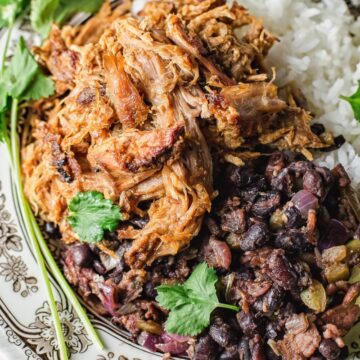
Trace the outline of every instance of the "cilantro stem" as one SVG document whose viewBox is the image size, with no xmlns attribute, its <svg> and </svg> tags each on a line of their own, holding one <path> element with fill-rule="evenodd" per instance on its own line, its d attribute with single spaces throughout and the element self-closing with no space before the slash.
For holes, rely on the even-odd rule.
<svg viewBox="0 0 360 360">
<path fill-rule="evenodd" d="M 12 99 L 10 123 L 11 130 L 10 134 L 11 142 L 12 156 L 13 168 L 19 199 L 20 208 L 25 222 L 26 229 L 32 245 L 36 259 L 40 269 L 42 279 L 47 292 L 48 301 L 52 316 L 60 354 L 60 359 L 64 360 L 68 359 L 67 349 L 62 329 L 61 322 L 49 279 L 48 274 L 42 254 L 32 225 L 29 216 L 29 205 L 26 199 L 21 179 L 20 153 L 19 140 L 17 132 L 17 123 L 18 101 L 17 99 Z"/>
<path fill-rule="evenodd" d="M 33 227 L 38 241 L 43 254 L 55 278 L 79 317 L 92 341 L 97 345 L 100 350 L 104 349 L 104 345 L 102 341 L 97 332 L 93 326 L 80 302 L 59 268 L 51 253 L 43 236 L 36 220 L 29 205 L 28 206 L 28 210 L 29 217 Z"/>
<path fill-rule="evenodd" d="M 240 312 L 240 308 L 236 306 L 228 304 L 219 303 L 218 302 L 217 307 L 233 310 L 238 312 L 239 310 Z"/>
<path fill-rule="evenodd" d="M 1 73 L 3 74 L 5 69 L 7 52 L 9 45 L 10 40 L 13 27 L 13 24 L 11 24 L 7 31 L 7 34 L 5 40 L 4 48 L 1 61 Z"/>
<path fill-rule="evenodd" d="M 2 134 L 4 142 L 7 147 L 10 157 L 11 160 L 12 158 L 12 153 L 10 139 L 8 133 L 7 127 L 5 114 L 1 112 L 0 117 L 0 122 L 1 126 L 0 129 L 0 133 Z"/>
</svg>

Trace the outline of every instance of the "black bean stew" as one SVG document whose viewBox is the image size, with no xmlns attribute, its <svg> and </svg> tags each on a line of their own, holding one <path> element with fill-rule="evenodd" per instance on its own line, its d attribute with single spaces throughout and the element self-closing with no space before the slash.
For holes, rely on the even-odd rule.
<svg viewBox="0 0 360 360">
<path fill-rule="evenodd" d="M 279 152 L 269 156 L 265 156 L 244 167 L 225 165 L 219 166 L 216 187 L 220 195 L 215 199 L 212 212 L 205 220 L 201 234 L 192 242 L 191 246 L 177 255 L 159 259 L 151 267 L 144 270 L 130 270 L 122 257 L 130 243 L 118 240 L 116 234 L 107 234 L 106 252 L 85 244 L 69 246 L 64 254 L 63 262 L 65 275 L 91 307 L 131 333 L 136 341 L 151 350 L 194 359 L 248 360 L 277 359 L 345 359 L 347 354 L 342 338 L 360 317 L 360 307 L 354 304 L 360 293 L 360 282 L 349 281 L 355 266 L 360 264 L 360 237 L 358 201 L 346 172 L 340 164 L 331 170 L 301 159 L 292 153 Z M 219 299 L 230 304 L 239 305 L 242 311 L 215 310 L 211 324 L 197 339 L 168 333 L 162 329 L 168 313 L 155 302 L 157 285 L 183 283 L 198 263 L 203 261 L 215 268 L 219 277 L 218 290 Z M 146 219 L 130 219 L 134 226 L 141 228 L 146 224 Z"/>
</svg>

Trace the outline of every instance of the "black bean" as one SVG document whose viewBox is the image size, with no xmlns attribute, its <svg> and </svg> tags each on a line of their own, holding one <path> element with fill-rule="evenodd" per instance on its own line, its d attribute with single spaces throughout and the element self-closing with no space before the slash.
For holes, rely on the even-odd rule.
<svg viewBox="0 0 360 360">
<path fill-rule="evenodd" d="M 276 210 L 276 208 L 280 205 L 281 201 L 281 197 L 278 191 L 276 191 L 272 190 L 272 191 L 262 194 L 259 195 L 252 207 L 252 212 L 257 216 L 261 217 L 265 217 L 269 215 Z"/>
<path fill-rule="evenodd" d="M 294 272 L 291 268 L 290 264 L 288 260 L 285 256 L 283 250 L 274 250 L 270 255 L 268 259 L 268 264 L 269 270 L 268 274 L 271 279 L 282 288 L 286 290 L 290 290 L 296 284 L 297 280 L 296 274 Z"/>
<path fill-rule="evenodd" d="M 271 186 L 272 188 L 285 193 L 287 196 L 291 197 L 293 194 L 293 190 L 294 182 L 292 177 L 288 168 L 284 168 L 279 174 L 279 175 L 271 179 Z"/>
<path fill-rule="evenodd" d="M 200 337 L 200 338 L 196 344 L 194 353 L 193 358 L 192 360 L 215 360 L 217 359 L 218 351 L 218 347 L 217 345 L 212 339 L 209 335 L 207 335 Z"/>
<path fill-rule="evenodd" d="M 261 175 L 254 173 L 252 169 L 243 168 L 235 167 L 231 167 L 227 174 L 228 180 L 239 188 L 252 187 L 256 187 L 260 190 L 266 188 L 266 184 L 265 177 Z"/>
<path fill-rule="evenodd" d="M 290 172 L 291 172 L 296 176 L 294 177 L 298 178 L 304 175 L 306 171 L 315 169 L 314 168 L 314 166 L 312 163 L 305 161 L 298 161 L 290 164 L 288 168 Z"/>
<path fill-rule="evenodd" d="M 291 263 L 296 274 L 298 279 L 297 282 L 298 287 L 302 289 L 311 285 L 312 283 L 312 279 L 311 274 L 308 273 L 304 265 L 301 261 L 296 260 Z"/>
<path fill-rule="evenodd" d="M 254 316 L 250 313 L 246 313 L 243 311 L 241 311 L 236 314 L 237 321 L 239 325 L 241 330 L 245 335 L 249 337 L 253 337 L 257 332 L 257 327 L 258 327 L 255 321 Z"/>
<path fill-rule="evenodd" d="M 44 228 L 45 232 L 51 237 L 49 238 L 56 239 L 61 238 L 61 234 L 57 225 L 56 225 L 52 222 L 46 222 Z"/>
<path fill-rule="evenodd" d="M 149 297 L 150 298 L 155 298 L 157 295 L 156 286 L 155 284 L 151 282 L 147 282 L 144 287 L 144 291 L 145 295 Z"/>
<path fill-rule="evenodd" d="M 292 228 L 298 228 L 302 227 L 305 223 L 305 221 L 301 215 L 301 214 L 298 209 L 294 206 L 289 206 L 291 207 L 287 207 L 284 211 L 283 214 L 285 218 L 284 223 L 285 221 L 285 227 L 289 229 Z"/>
<path fill-rule="evenodd" d="M 221 318 L 217 317 L 214 321 L 214 323 L 210 326 L 209 333 L 209 334 L 214 341 L 222 347 L 227 347 L 236 343 L 236 337 L 230 325 L 224 322 Z"/>
<path fill-rule="evenodd" d="M 140 229 L 144 228 L 147 223 L 149 222 L 149 217 L 147 216 L 143 216 L 145 217 L 136 217 L 130 220 L 129 222 L 137 228 Z"/>
<path fill-rule="evenodd" d="M 283 290 L 274 284 L 272 287 L 265 296 L 266 296 L 266 302 L 268 311 L 269 311 L 273 312 L 279 309 L 281 305 L 283 300 L 284 294 Z"/>
<path fill-rule="evenodd" d="M 225 349 L 226 350 L 222 352 L 219 358 L 219 360 L 237 360 L 241 359 L 239 357 L 238 347 L 237 346 L 233 346 Z"/>
<path fill-rule="evenodd" d="M 207 217 L 205 220 L 207 227 L 211 234 L 217 237 L 221 238 L 223 234 L 219 226 L 213 218 Z"/>
<path fill-rule="evenodd" d="M 329 339 L 325 339 L 323 340 L 322 340 L 319 346 L 319 352 L 328 360 L 337 360 L 340 355 L 341 350 L 340 349 L 334 341 Z"/>
<path fill-rule="evenodd" d="M 268 181 L 270 181 L 279 174 L 282 169 L 285 168 L 286 164 L 286 160 L 285 155 L 282 151 L 277 153 L 273 154 L 270 158 L 268 163 L 266 167 L 265 174 Z"/>
<path fill-rule="evenodd" d="M 221 216 L 221 228 L 223 231 L 235 233 L 240 233 L 244 232 L 246 228 L 246 224 L 245 211 L 242 209 L 236 209 L 228 212 Z"/>
<path fill-rule="evenodd" d="M 239 344 L 238 349 L 240 357 L 241 360 L 252 360 L 251 352 L 250 350 L 249 339 L 245 338 L 242 338 Z"/>
<path fill-rule="evenodd" d="M 80 245 L 76 245 L 71 248 L 72 257 L 75 264 L 76 265 L 82 267 L 89 267 L 91 266 L 94 259 L 93 254 L 90 248 L 87 244 L 82 244 Z"/>
<path fill-rule="evenodd" d="M 290 252 L 294 252 L 308 249 L 310 244 L 309 244 L 307 236 L 302 230 L 298 229 L 290 229 L 284 230 L 279 232 L 276 237 L 274 242 L 276 247 L 284 249 Z"/>
<path fill-rule="evenodd" d="M 304 189 L 321 198 L 325 193 L 324 187 L 321 175 L 316 171 L 314 170 L 307 170 L 304 175 L 303 178 L 303 187 Z"/>
<path fill-rule="evenodd" d="M 255 200 L 257 197 L 259 193 L 259 189 L 255 187 L 253 187 L 241 191 L 240 194 L 241 199 L 243 202 L 252 204 Z"/>
<path fill-rule="evenodd" d="M 325 132 L 325 128 L 324 125 L 323 125 L 319 123 L 314 123 L 316 124 L 311 125 L 311 129 L 314 134 L 318 136 Z"/>
<path fill-rule="evenodd" d="M 265 355 L 263 349 L 263 342 L 261 337 L 257 334 L 252 338 L 251 338 L 249 342 L 251 354 L 252 356 L 252 360 L 266 360 Z"/>
<path fill-rule="evenodd" d="M 250 227 L 248 231 L 243 234 L 241 241 L 240 246 L 243 251 L 250 251 L 263 246 L 268 240 L 269 238 L 269 231 L 268 226 L 264 223 L 256 223 Z"/>
<path fill-rule="evenodd" d="M 93 266 L 95 270 L 98 274 L 103 275 L 106 273 L 106 269 L 105 268 L 99 260 L 94 260 L 93 265 Z"/>
<path fill-rule="evenodd" d="M 278 336 L 276 326 L 274 323 L 270 322 L 269 321 L 266 325 L 266 332 L 265 334 L 268 339 L 274 339 Z"/>
</svg>

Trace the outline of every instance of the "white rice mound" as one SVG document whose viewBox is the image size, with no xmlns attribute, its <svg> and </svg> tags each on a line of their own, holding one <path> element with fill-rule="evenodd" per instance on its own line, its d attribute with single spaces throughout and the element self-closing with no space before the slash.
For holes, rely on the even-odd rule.
<svg viewBox="0 0 360 360">
<path fill-rule="evenodd" d="M 317 122 L 321 122 L 336 135 L 342 134 L 350 144 L 346 144 L 335 152 L 327 153 L 318 160 L 324 166 L 332 167 L 340 161 L 349 173 L 356 185 L 360 184 L 360 125 L 354 118 L 352 110 L 348 103 L 339 99 L 340 95 L 349 96 L 356 91 L 360 77 L 360 17 L 357 21 L 350 13 L 344 0 L 239 0 L 239 2 L 248 8 L 251 13 L 263 19 L 265 26 L 279 38 L 280 42 L 275 45 L 269 55 L 268 62 L 270 66 L 277 66 L 277 83 L 281 86 L 294 81 L 304 94 L 309 102 L 310 110 L 314 112 Z"/>
</svg>

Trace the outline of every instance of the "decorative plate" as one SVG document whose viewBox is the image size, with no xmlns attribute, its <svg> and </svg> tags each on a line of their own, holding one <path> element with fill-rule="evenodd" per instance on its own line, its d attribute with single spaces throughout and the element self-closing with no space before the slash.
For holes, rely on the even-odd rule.
<svg viewBox="0 0 360 360">
<path fill-rule="evenodd" d="M 0 360 L 15 359 L 30 359 L 59 360 L 59 354 L 49 306 L 46 300 L 46 293 L 32 249 L 24 228 L 24 221 L 21 216 L 6 150 L 4 145 L 0 144 L 0 210 Z M 50 276 L 65 337 L 68 348 L 74 360 L 153 360 L 162 358 L 162 354 L 153 353 L 132 342 L 130 335 L 126 332 L 121 330 L 106 319 L 94 313 L 90 313 L 92 321 L 104 341 L 106 349 L 101 351 L 91 341 L 87 335 L 81 322 L 52 276 Z M 32 32 L 28 25 L 27 18 L 17 24 L 11 40 L 10 53 L 20 35 L 24 36 L 29 44 L 40 44 L 40 38 Z M 80 23 L 87 18 L 80 15 L 73 19 L 71 23 Z M 134 6 L 137 10 L 141 7 L 145 0 L 134 0 Z M 4 28 L 0 33 L 0 55 L 4 44 L 1 40 L 6 32 Z M 360 360 L 354 353 L 348 360 Z M 50 243 L 52 250 L 56 253 L 56 244 Z"/>
</svg>

